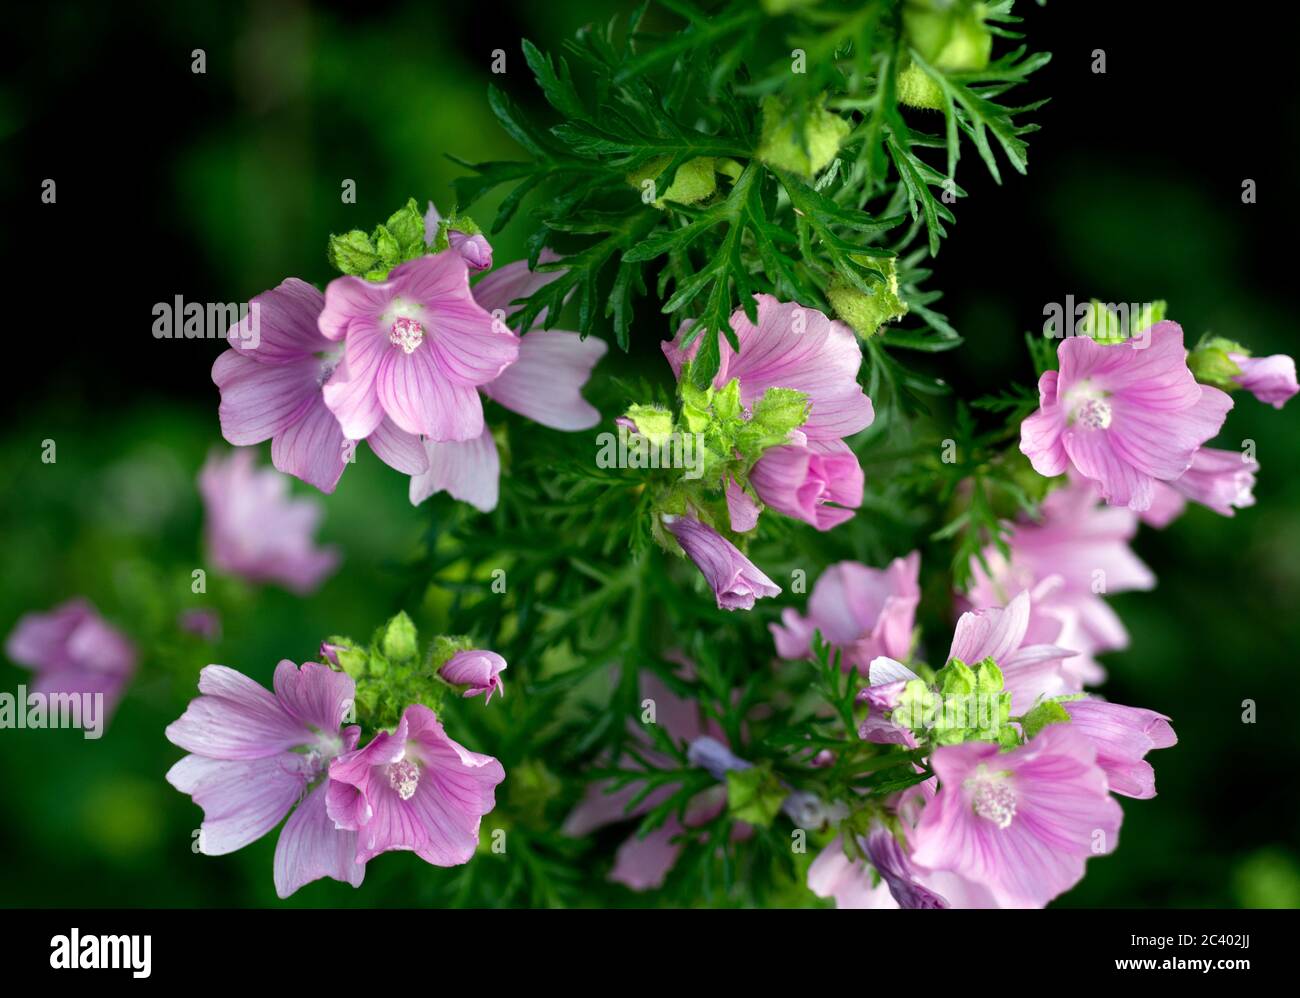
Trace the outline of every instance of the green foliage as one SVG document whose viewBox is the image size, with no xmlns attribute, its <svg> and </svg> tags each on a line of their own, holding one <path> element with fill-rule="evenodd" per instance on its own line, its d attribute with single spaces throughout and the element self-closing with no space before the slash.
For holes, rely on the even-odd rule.
<svg viewBox="0 0 1300 998">
<path fill-rule="evenodd" d="M 934 256 L 953 214 L 947 205 L 963 195 L 954 178 L 964 132 L 996 179 L 990 134 L 1016 170 L 1025 170 L 1025 135 L 1035 127 L 1015 120 L 1038 105 L 1004 106 L 1000 98 L 1048 60 L 1021 47 L 990 62 L 986 54 L 993 35 L 1018 40 L 1008 2 L 975 5 L 963 0 L 950 17 L 901 0 L 758 5 L 748 0 L 701 6 L 687 0 L 664 0 L 660 5 L 683 24 L 671 35 L 644 31 L 648 2 L 623 23 L 585 28 L 555 57 L 524 40 L 523 54 L 553 114 L 551 124 L 528 115 L 500 89 L 491 89 L 490 107 L 527 159 L 463 164 L 474 172 L 455 184 L 463 208 L 503 184 L 509 187 L 491 231 L 498 232 L 526 205 L 530 260 L 549 247 L 565 256 L 563 276 L 534 294 L 514 320 L 525 331 L 545 312 L 549 328 L 571 295 L 578 299 L 578 328 L 585 336 L 599 328 L 602 300 L 616 342 L 626 350 L 632 334 L 632 298 L 655 287 L 663 313 L 690 322 L 689 339 L 701 341 L 692 377 L 701 388 L 718 372 L 720 336 L 737 346 L 731 319 L 739 308 L 754 318 L 753 294 L 759 291 L 828 311 L 834 290 L 850 289 L 859 295 L 836 310 L 863 329 L 863 298 L 886 296 L 868 333 L 885 321 L 908 313 L 922 324 L 885 341 L 887 349 L 944 350 L 959 341 L 942 316 L 928 309 L 938 294 L 920 290 L 915 257 L 900 275 L 892 262 L 916 245 Z M 899 93 L 899 75 L 918 66 L 939 92 L 946 134 L 933 136 L 908 122 Z M 910 392 L 935 388 L 882 350 L 881 365 Z M 929 161 L 933 149 L 946 149 L 946 163 Z"/>
</svg>

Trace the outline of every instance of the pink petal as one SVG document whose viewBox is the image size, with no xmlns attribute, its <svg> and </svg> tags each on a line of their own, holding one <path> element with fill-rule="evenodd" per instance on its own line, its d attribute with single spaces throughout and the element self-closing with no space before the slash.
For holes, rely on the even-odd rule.
<svg viewBox="0 0 1300 998">
<path fill-rule="evenodd" d="M 345 437 L 333 412 L 326 406 L 323 395 L 318 391 L 294 421 L 279 431 L 273 438 L 272 451 L 272 463 L 279 471 L 293 475 L 328 494 L 333 492 L 346 466 L 345 453 Z"/>
<path fill-rule="evenodd" d="M 446 491 L 455 499 L 469 503 L 485 513 L 496 507 L 499 495 L 500 464 L 497 448 L 490 429 L 485 426 L 476 439 L 461 442 L 425 440 L 423 445 L 427 458 L 427 470 L 411 478 L 409 494 L 412 505 L 418 505 L 437 492 Z"/>
<path fill-rule="evenodd" d="M 355 831 L 337 829 L 326 811 L 326 783 L 322 783 L 310 792 L 289 818 L 279 836 L 274 857 L 274 878 L 277 894 L 283 900 L 308 883 L 326 877 L 359 887 L 364 879 L 365 866 L 355 860 L 357 835 Z"/>
<path fill-rule="evenodd" d="M 382 357 L 376 382 L 378 397 L 384 411 L 401 430 L 440 441 L 465 441 L 477 437 L 484 429 L 482 407 L 477 389 L 473 386 L 449 380 L 444 375 L 432 349 L 422 346 L 408 354 L 399 349 L 389 349 Z"/>
<path fill-rule="evenodd" d="M 222 855 L 233 852 L 258 839 L 277 825 L 299 799 L 307 781 L 293 753 L 279 753 L 264 758 L 233 761 L 208 758 L 193 754 L 185 756 L 168 771 L 166 778 L 176 789 L 190 796 L 204 812 L 200 838 L 200 851 L 207 855 Z"/>
<path fill-rule="evenodd" d="M 371 449 L 384 463 L 398 471 L 408 475 L 419 475 L 428 470 L 428 460 L 423 442 L 417 435 L 408 433 L 402 430 L 390 419 L 386 417 L 366 440 Z"/>
<path fill-rule="evenodd" d="M 259 443 L 286 429 L 301 417 L 319 391 L 317 380 L 319 361 L 313 358 L 280 364 L 259 363 L 233 350 L 227 350 L 217 357 L 212 369 L 212 379 L 222 393 L 219 414 L 223 436 L 236 447 Z"/>
<path fill-rule="evenodd" d="M 526 335 L 519 341 L 518 360 L 505 369 L 496 379 L 483 387 L 484 393 L 502 405 L 553 429 L 571 431 L 587 429 L 599 423 L 600 413 L 580 395 L 594 366 L 607 351 L 605 342 L 592 336 L 584 340 L 573 332 L 537 330 Z"/>
</svg>

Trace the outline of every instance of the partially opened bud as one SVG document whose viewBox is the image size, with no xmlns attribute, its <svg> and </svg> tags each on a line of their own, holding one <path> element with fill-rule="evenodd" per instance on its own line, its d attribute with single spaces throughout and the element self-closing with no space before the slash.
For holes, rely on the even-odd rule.
<svg viewBox="0 0 1300 998">
<path fill-rule="evenodd" d="M 503 685 L 499 675 L 508 665 L 499 654 L 489 651 L 471 649 L 456 653 L 440 668 L 439 675 L 450 684 L 468 686 L 463 695 L 468 697 L 486 693 L 485 703 L 489 702 L 493 693 L 498 692 L 504 695 Z"/>
</svg>

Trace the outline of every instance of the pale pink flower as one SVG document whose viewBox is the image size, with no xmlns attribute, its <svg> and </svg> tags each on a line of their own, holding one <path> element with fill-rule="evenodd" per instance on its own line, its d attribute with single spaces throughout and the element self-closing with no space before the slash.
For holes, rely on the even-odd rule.
<svg viewBox="0 0 1300 998">
<path fill-rule="evenodd" d="M 1040 907 L 1080 881 L 1087 858 L 1114 850 L 1123 813 L 1109 793 L 1106 772 L 1098 763 L 1095 744 L 1069 724 L 1050 724 L 1024 745 L 1003 753 L 995 743 L 972 742 L 936 748 L 929 761 L 939 781 L 938 791 L 922 810 L 915 828 L 909 833 L 913 863 L 926 869 L 951 871 L 988 889 L 1001 907 Z"/>
<path fill-rule="evenodd" d="M 384 282 L 373 282 L 349 275 L 337 278 L 326 287 L 324 308 L 317 323 L 327 340 L 344 342 L 343 358 L 323 388 L 325 400 L 349 439 L 367 438 L 388 417 L 403 431 L 441 441 L 474 439 L 484 430 L 478 388 L 499 376 L 519 355 L 519 339 L 481 307 L 470 293 L 467 264 L 457 252 L 449 251 L 412 260 L 395 267 Z"/>
<path fill-rule="evenodd" d="M 199 489 L 206 510 L 205 531 L 209 559 L 217 569 L 255 583 L 276 582 L 301 595 L 314 591 L 337 567 L 340 557 L 337 549 L 316 547 L 314 536 L 324 509 L 319 501 L 289 496 L 288 479 L 272 468 L 256 468 L 253 451 L 239 447 L 224 457 L 213 451 L 199 474 Z"/>
<path fill-rule="evenodd" d="M 1187 470 L 1197 449 L 1218 432 L 1233 401 L 1224 391 L 1197 383 L 1187 365 L 1181 327 L 1165 320 L 1152 326 L 1146 336 L 1104 346 L 1087 336 L 1069 337 L 1058 348 L 1060 371 L 1046 371 L 1039 380 L 1040 409 L 1021 423 L 1021 448 L 1039 473 L 1053 478 L 1072 468 L 1097 484 L 1105 501 L 1141 512 L 1151 505 L 1155 481 L 1173 482 Z"/>
<path fill-rule="evenodd" d="M 812 633 L 819 630 L 824 640 L 842 652 L 842 664 L 865 674 L 872 660 L 879 656 L 905 660 L 910 654 L 916 608 L 920 600 L 918 551 L 896 559 L 886 569 L 877 569 L 855 562 L 841 562 L 829 567 L 814 583 L 806 618 L 790 607 L 782 611 L 781 623 L 768 624 L 780 656 L 787 659 L 797 659 L 809 656 Z"/>
</svg>

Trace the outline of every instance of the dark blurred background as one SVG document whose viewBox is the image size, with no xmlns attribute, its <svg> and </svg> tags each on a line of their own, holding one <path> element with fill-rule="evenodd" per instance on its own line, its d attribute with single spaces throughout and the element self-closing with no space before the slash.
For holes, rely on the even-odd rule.
<svg viewBox="0 0 1300 998">
<path fill-rule="evenodd" d="M 628 11 L 626 0 L 504 3 L 55 3 L 32 8 L 8 33 L 0 97 L 0 169 L 10 310 L 0 450 L 0 632 L 24 613 L 85 593 L 113 620 L 145 620 L 160 630 L 199 555 L 200 509 L 191 483 L 206 452 L 220 441 L 209 369 L 219 341 L 153 339 L 151 307 L 158 301 L 243 301 L 290 275 L 325 282 L 325 234 L 375 224 L 410 196 L 451 207 L 452 153 L 471 161 L 518 156 L 485 104 L 489 80 L 530 108 L 539 102 L 519 49 L 521 35 L 551 50 L 582 24 Z M 1293 316 L 1298 118 L 1290 6 L 1255 7 L 1236 19 L 1175 3 L 1019 4 L 1032 46 L 1055 54 L 1022 99 L 1051 98 L 1030 141 L 1029 174 L 993 184 L 967 145 L 957 179 L 967 191 L 932 280 L 966 344 L 936 364 L 967 399 L 1032 376 L 1022 338 L 1066 294 L 1117 302 L 1164 298 L 1192 341 L 1206 330 L 1248 343 L 1257 353 L 1300 352 Z M 1114 598 L 1133 639 L 1129 651 L 1109 656 L 1108 697 L 1170 714 L 1181 742 L 1156 757 L 1159 799 L 1125 802 L 1121 847 L 1058 904 L 1121 906 L 1300 906 L 1300 809 L 1295 792 L 1300 726 L 1287 713 L 1300 625 L 1300 401 L 1279 413 L 1240 393 L 1220 446 L 1255 440 L 1261 465 L 1257 506 L 1228 521 L 1197 507 L 1163 534 L 1143 529 L 1135 546 L 1161 579 L 1157 591 Z M 243 613 L 213 651 L 194 644 L 159 653 L 186 677 L 152 673 L 136 685 L 103 741 L 0 730 L 0 905 L 270 904 L 272 836 L 225 860 L 190 854 L 199 812 L 160 778 L 177 753 L 161 736 L 174 714 L 172 682 L 192 683 L 194 661 L 219 660 L 266 680 L 277 657 L 309 658 L 323 632 L 365 632 L 401 604 L 403 583 L 388 569 L 415 544 L 421 525 L 406 503 L 406 481 L 364 454 L 329 502 L 324 537 L 345 547 L 346 569 L 311 600 L 226 585 L 219 598 Z M 304 889 L 294 903 L 378 903 L 386 884 L 407 904 L 421 895 L 398 886 L 418 865 L 409 855 L 372 867 L 363 893 L 329 883 Z M 669 332 L 666 318 L 644 308 L 626 369 L 665 376 L 656 341 Z M 518 221 L 494 242 L 498 262 L 523 255 Z M 0 689 L 13 690 L 26 673 L 0 662 Z M 504 79 L 489 72 L 493 49 L 508 52 Z M 57 464 L 39 462 L 43 439 L 57 441 Z M 57 204 L 40 203 L 43 179 L 57 181 Z M 340 203 L 343 180 L 356 181 L 357 204 Z M 1257 724 L 1240 721 L 1246 699 L 1258 703 Z M 206 74 L 192 73 L 193 49 L 205 50 Z M 1257 203 L 1241 202 L 1245 179 L 1257 184 Z M 1105 50 L 1106 73 L 1092 72 L 1095 49 Z M 495 201 L 473 212 L 487 226 Z"/>
</svg>

